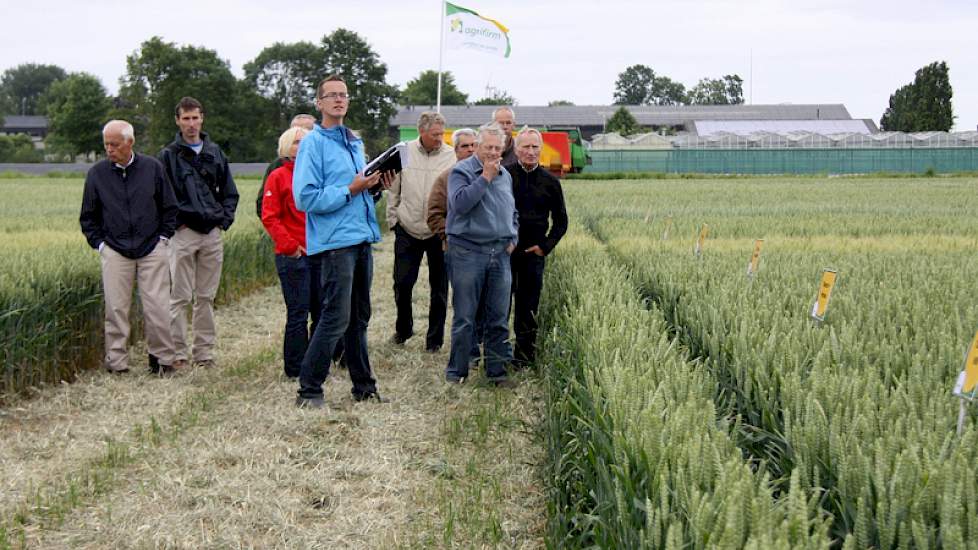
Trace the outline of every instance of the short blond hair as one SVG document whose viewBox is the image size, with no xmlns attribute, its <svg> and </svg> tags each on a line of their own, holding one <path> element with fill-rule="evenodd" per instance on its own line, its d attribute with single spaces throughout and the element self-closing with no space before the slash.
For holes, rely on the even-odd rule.
<svg viewBox="0 0 978 550">
<path fill-rule="evenodd" d="M 307 129 L 297 126 L 295 127 L 291 127 L 282 133 L 278 141 L 278 156 L 282 158 L 286 158 L 293 143 L 296 139 L 309 133 Z"/>
</svg>

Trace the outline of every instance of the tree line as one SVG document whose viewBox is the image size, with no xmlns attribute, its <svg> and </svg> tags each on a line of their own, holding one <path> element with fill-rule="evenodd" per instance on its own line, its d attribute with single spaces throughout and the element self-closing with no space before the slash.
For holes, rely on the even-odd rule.
<svg viewBox="0 0 978 550">
<path fill-rule="evenodd" d="M 639 64 L 627 67 L 616 79 L 614 97 L 616 105 L 731 105 L 744 103 L 742 81 L 739 75 L 725 75 L 720 78 L 703 78 L 694 86 L 688 89 L 681 83 L 663 75 L 656 74 L 653 68 Z M 924 131 L 951 131 L 954 119 L 951 102 L 952 92 L 947 64 L 943 62 L 935 62 L 918 70 L 913 82 L 901 87 L 890 96 L 889 103 L 880 121 L 880 128 L 885 131 L 919 132 Z M 641 127 L 633 115 L 622 106 L 607 120 L 606 131 L 614 131 L 624 135 L 632 135 L 648 130 Z"/>
<path fill-rule="evenodd" d="M 245 64 L 243 78 L 234 77 L 229 62 L 221 58 L 216 51 L 203 47 L 176 44 L 153 36 L 127 57 L 118 95 L 111 98 L 98 78 L 85 72 L 68 73 L 59 66 L 28 63 L 6 70 L 0 78 L 0 113 L 48 116 L 47 154 L 69 159 L 102 151 L 101 128 L 108 119 L 121 118 L 134 124 L 138 150 L 154 154 L 173 139 L 176 132 L 172 109 L 182 96 L 193 96 L 205 105 L 206 131 L 237 162 L 262 162 L 274 157 L 277 137 L 296 113 L 317 114 L 314 104 L 315 88 L 321 79 L 332 73 L 343 75 L 352 98 L 346 124 L 360 132 L 369 150 L 381 150 L 390 144 L 388 122 L 395 113 L 397 104 L 435 104 L 438 72 L 428 69 L 406 84 L 404 91 L 387 82 L 388 68 L 365 40 L 356 33 L 340 27 L 317 42 L 276 43 L 263 49 L 256 58 Z M 27 136 L 0 136 L 0 162 L 25 162 L 41 160 Z M 467 104 L 470 98 L 458 89 L 450 72 L 443 73 L 443 105 Z M 498 88 L 473 104 L 503 105 L 516 103 L 515 98 Z"/>
<path fill-rule="evenodd" d="M 276 137 L 296 113 L 316 113 L 313 101 L 318 80 L 331 73 L 343 74 L 352 97 L 347 123 L 361 133 L 369 150 L 381 150 L 391 142 L 388 124 L 398 105 L 435 105 L 438 72 L 426 69 L 400 89 L 387 82 L 387 67 L 366 41 L 355 32 L 340 28 L 314 42 L 277 43 L 263 49 L 256 58 L 244 65 L 244 77 L 235 78 L 229 63 L 209 48 L 169 43 L 158 37 L 149 38 L 127 57 L 118 95 L 111 98 L 98 78 L 85 72 L 68 73 L 59 66 L 28 63 L 6 70 L 0 77 L 0 113 L 48 116 L 47 153 L 70 158 L 102 151 L 100 129 L 107 119 L 122 118 L 132 122 L 137 132 L 137 149 L 153 154 L 174 138 L 173 107 L 185 94 L 201 100 L 206 110 L 206 130 L 231 158 L 239 162 L 263 162 L 274 156 Z M 703 78 L 690 88 L 641 64 L 627 67 L 615 81 L 613 96 L 616 105 L 718 105 L 743 103 L 743 79 L 737 74 Z M 952 126 L 951 89 L 946 62 L 937 62 L 918 70 L 914 81 L 891 94 L 889 105 L 880 122 L 881 129 L 902 131 L 949 130 Z M 0 136 L 0 162 L 27 162 L 40 159 L 27 136 Z M 442 105 L 469 105 L 469 96 L 458 89 L 450 71 L 442 74 Z M 630 135 L 644 130 L 623 106 L 608 121 L 607 130 Z M 494 89 L 471 105 L 514 105 L 518 101 L 504 90 Z M 549 101 L 550 106 L 574 105 L 568 100 Z"/>
</svg>

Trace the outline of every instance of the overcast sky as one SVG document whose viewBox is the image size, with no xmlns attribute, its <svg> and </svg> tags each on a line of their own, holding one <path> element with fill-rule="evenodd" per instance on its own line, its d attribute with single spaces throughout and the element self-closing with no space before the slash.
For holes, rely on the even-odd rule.
<svg viewBox="0 0 978 550">
<path fill-rule="evenodd" d="M 879 120 L 894 89 L 912 81 L 916 69 L 941 59 L 950 67 L 956 130 L 975 130 L 978 119 L 978 0 L 945 0 L 926 3 L 906 0 L 722 0 L 700 1 L 457 0 L 457 4 L 498 20 L 509 27 L 513 53 L 508 60 L 454 49 L 446 52 L 444 68 L 453 72 L 460 88 L 473 100 L 484 96 L 487 84 L 509 92 L 521 105 L 542 105 L 561 98 L 581 105 L 611 103 L 616 76 L 629 65 L 644 64 L 690 88 L 701 78 L 735 73 L 743 76 L 745 100 L 755 103 L 844 103 L 853 117 Z M 5 28 L 0 35 L 0 71 L 27 62 L 48 63 L 97 75 L 112 94 L 116 92 L 128 56 L 146 39 L 156 34 L 171 42 L 203 46 L 217 51 L 240 77 L 243 65 L 274 42 L 316 41 L 340 26 L 355 31 L 369 43 L 389 68 L 388 81 L 401 87 L 423 70 L 438 68 L 440 1 L 390 1 L 359 0 L 311 2 L 200 0 L 193 2 L 86 0 L 51 0 L 35 2 L 0 0 Z"/>
</svg>

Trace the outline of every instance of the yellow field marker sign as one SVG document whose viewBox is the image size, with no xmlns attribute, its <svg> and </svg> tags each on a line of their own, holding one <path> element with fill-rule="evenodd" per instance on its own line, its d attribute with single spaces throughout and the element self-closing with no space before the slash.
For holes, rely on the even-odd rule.
<svg viewBox="0 0 978 550">
<path fill-rule="evenodd" d="M 762 239 L 756 239 L 754 245 L 753 251 L 749 262 L 747 266 L 747 276 L 750 278 L 754 276 L 758 270 L 762 247 L 764 240 Z"/>
<path fill-rule="evenodd" d="M 819 321 L 823 321 L 826 313 L 831 294 L 837 279 L 837 271 L 826 267 L 823 272 L 811 314 L 813 318 Z"/>
<path fill-rule="evenodd" d="M 707 224 L 703 224 L 698 237 L 694 250 L 694 254 L 698 257 L 700 257 L 703 251 L 704 245 L 709 232 L 709 227 Z"/>
<path fill-rule="evenodd" d="M 964 366 L 957 379 L 953 390 L 953 394 L 961 398 L 959 416 L 957 430 L 957 434 L 960 436 L 963 430 L 966 413 L 966 402 L 974 400 L 978 395 L 976 388 L 978 384 L 978 333 L 977 331 L 965 355 Z"/>
</svg>

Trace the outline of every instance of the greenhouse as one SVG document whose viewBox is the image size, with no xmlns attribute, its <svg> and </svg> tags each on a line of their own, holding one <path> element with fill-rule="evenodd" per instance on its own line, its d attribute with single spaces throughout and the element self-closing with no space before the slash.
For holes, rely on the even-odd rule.
<svg viewBox="0 0 978 550">
<path fill-rule="evenodd" d="M 940 173 L 978 172 L 978 131 L 913 133 L 889 132 L 868 133 L 848 131 L 825 134 L 803 130 L 794 130 L 786 133 L 755 130 L 744 135 L 725 130 L 703 135 L 688 133 L 672 136 L 653 134 L 629 137 L 607 134 L 595 135 L 591 150 L 592 165 L 587 168 L 588 172 L 613 172 L 646 171 L 681 173 L 764 174 L 852 174 L 886 172 L 911 173 L 935 172 Z"/>
</svg>

